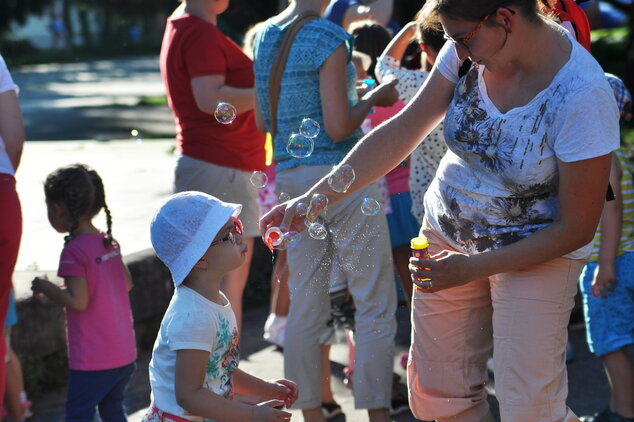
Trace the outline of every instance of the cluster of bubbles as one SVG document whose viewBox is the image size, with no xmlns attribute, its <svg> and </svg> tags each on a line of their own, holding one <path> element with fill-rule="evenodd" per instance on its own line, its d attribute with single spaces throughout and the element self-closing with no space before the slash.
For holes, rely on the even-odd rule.
<svg viewBox="0 0 634 422">
<path fill-rule="evenodd" d="M 313 195 L 309 204 L 300 201 L 296 205 L 296 214 L 300 217 L 305 217 L 304 223 L 308 228 L 308 232 L 311 237 L 318 240 L 326 239 L 328 231 L 322 221 L 318 220 L 319 215 L 325 212 L 328 204 L 328 196 L 318 193 Z M 314 139 L 320 134 L 320 124 L 314 120 L 309 118 L 303 118 L 299 128 L 299 133 L 293 133 L 290 137 L 285 150 L 294 158 L 309 158 L 314 151 Z M 337 166 L 328 179 L 328 186 L 337 193 L 346 193 L 355 180 L 355 171 L 349 164 Z M 297 232 L 293 231 L 284 232 L 278 227 L 270 227 L 265 234 L 265 240 L 270 249 L 285 250 L 295 245 Z M 230 124 L 234 122 L 237 112 L 234 106 L 225 102 L 219 102 L 215 110 L 214 115 L 217 121 L 222 124 Z M 377 215 L 380 209 L 380 203 L 373 198 L 365 197 L 361 206 L 362 213 L 367 216 Z M 254 171 L 250 178 L 251 184 L 260 190 L 268 184 L 268 176 L 263 171 Z M 292 198 L 288 193 L 281 192 L 278 197 L 280 203 L 288 201 Z M 132 135 L 137 137 L 138 131 L 132 130 Z"/>
<path fill-rule="evenodd" d="M 237 116 L 237 110 L 232 104 L 224 102 L 219 102 L 216 107 L 214 114 L 215 119 L 220 123 L 228 125 L 233 123 Z"/>
<path fill-rule="evenodd" d="M 327 236 L 327 230 L 322 222 L 318 220 L 318 217 L 324 213 L 328 205 L 328 199 L 326 195 L 320 193 L 316 193 L 312 197 L 306 209 L 304 223 L 308 228 L 308 232 L 311 237 L 318 240 L 324 240 Z"/>
<path fill-rule="evenodd" d="M 322 223 L 318 222 L 314 222 L 308 226 L 308 232 L 311 237 L 317 240 L 324 240 L 327 236 L 327 231 L 325 227 Z"/>
<path fill-rule="evenodd" d="M 313 153 L 314 147 L 314 138 L 317 137 L 320 131 L 320 125 L 315 120 L 308 118 L 304 118 L 301 123 L 299 129 L 299 133 L 295 133 L 290 136 L 286 149 L 289 154 L 296 158 L 307 158 Z M 223 124 L 230 124 L 235 120 L 236 114 L 235 108 L 231 104 L 220 102 L 216 108 L 215 113 L 216 120 Z M 252 185 L 259 189 L 264 188 L 268 182 L 268 178 L 264 172 L 260 171 L 254 171 L 250 179 Z M 280 197 L 280 202 L 285 202 L 290 199 L 290 195 L 281 192 Z"/>
<path fill-rule="evenodd" d="M 301 123 L 299 129 L 299 133 L 294 133 L 290 135 L 287 145 L 286 150 L 293 158 L 308 158 L 314 152 L 314 139 L 320 134 L 320 126 L 318 122 L 309 118 L 304 118 Z"/>
<path fill-rule="evenodd" d="M 291 198 L 290 194 L 289 194 L 285 192 L 280 192 L 279 196 L 278 194 L 278 199 L 279 203 L 281 203 L 289 201 Z"/>
<path fill-rule="evenodd" d="M 319 193 L 315 193 L 312 197 L 306 211 L 305 220 L 305 224 L 308 226 L 316 222 L 317 218 L 320 214 L 324 213 L 328 205 L 328 199 L 326 195 Z"/>
</svg>

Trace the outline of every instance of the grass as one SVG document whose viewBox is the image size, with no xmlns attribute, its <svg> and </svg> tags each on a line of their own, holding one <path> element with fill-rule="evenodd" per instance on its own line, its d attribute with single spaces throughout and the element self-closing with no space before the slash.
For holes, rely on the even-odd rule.
<svg viewBox="0 0 634 422">
<path fill-rule="evenodd" d="M 621 27 L 623 28 L 603 29 L 592 31 L 592 54 L 601 65 L 605 71 L 616 75 L 622 78 L 626 75 L 626 63 L 624 58 L 627 56 L 628 39 L 629 31 L 627 27 Z"/>
<path fill-rule="evenodd" d="M 626 128 L 621 130 L 622 142 L 625 145 L 629 147 L 634 147 L 634 128 Z"/>
<path fill-rule="evenodd" d="M 167 104 L 167 100 L 166 95 L 162 95 L 158 96 L 145 96 L 141 97 L 138 103 L 138 105 L 158 106 L 166 106 Z"/>
</svg>

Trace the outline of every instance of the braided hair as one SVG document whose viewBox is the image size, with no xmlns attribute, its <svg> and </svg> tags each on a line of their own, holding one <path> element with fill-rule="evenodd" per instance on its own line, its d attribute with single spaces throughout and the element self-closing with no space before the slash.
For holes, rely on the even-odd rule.
<svg viewBox="0 0 634 422">
<path fill-rule="evenodd" d="M 107 234 L 104 240 L 104 245 L 107 249 L 112 247 L 113 240 L 111 231 L 112 221 L 111 214 L 106 204 L 103 183 L 96 171 L 83 164 L 74 164 L 59 168 L 48 175 L 44 184 L 44 190 L 47 201 L 62 205 L 67 209 L 70 222 L 69 235 L 64 238 L 66 244 L 72 239 L 82 217 L 94 217 L 103 207 L 106 213 L 107 227 Z"/>
<path fill-rule="evenodd" d="M 107 227 L 106 236 L 104 239 L 104 245 L 106 249 L 110 249 L 113 243 L 112 228 L 112 216 L 105 199 L 105 191 L 102 179 L 95 170 L 91 168 L 87 168 L 88 173 L 94 187 L 94 195 L 93 206 L 90 211 L 93 217 L 98 214 L 103 207 L 106 218 Z"/>
</svg>

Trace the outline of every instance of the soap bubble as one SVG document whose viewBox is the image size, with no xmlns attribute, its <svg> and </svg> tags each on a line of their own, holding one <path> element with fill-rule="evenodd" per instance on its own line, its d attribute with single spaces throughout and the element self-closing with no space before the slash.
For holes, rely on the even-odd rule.
<svg viewBox="0 0 634 422">
<path fill-rule="evenodd" d="M 309 223 L 313 223 L 317 218 L 320 214 L 324 212 L 328 204 L 328 199 L 326 195 L 319 193 L 315 193 L 312 197 L 309 204 L 306 215 L 306 221 Z"/>
<path fill-rule="evenodd" d="M 377 214 L 379 212 L 380 208 L 380 204 L 375 199 L 371 198 L 364 198 L 361 208 L 362 213 L 367 216 L 373 216 Z"/>
<path fill-rule="evenodd" d="M 228 103 L 224 102 L 219 102 L 215 110 L 214 115 L 217 121 L 222 124 L 229 124 L 233 123 L 237 115 L 237 112 L 234 106 Z"/>
<path fill-rule="evenodd" d="M 285 192 L 281 192 L 278 196 L 279 203 L 281 203 L 289 201 L 291 198 L 290 194 L 289 194 Z"/>
<path fill-rule="evenodd" d="M 330 188 L 336 192 L 341 193 L 345 193 L 349 188 L 355 179 L 355 173 L 353 168 L 349 165 L 345 164 L 336 168 L 336 170 L 329 176 L 328 181 Z"/>
<path fill-rule="evenodd" d="M 267 185 L 268 181 L 268 177 L 267 176 L 264 172 L 260 171 L 254 171 L 250 177 L 250 181 L 252 185 L 259 189 L 263 188 Z"/>
<path fill-rule="evenodd" d="M 302 121 L 299 129 L 300 133 L 312 139 L 313 138 L 317 137 L 320 131 L 320 126 L 318 122 L 312 119 L 308 118 L 304 118 Z"/>
<path fill-rule="evenodd" d="M 140 144 L 141 142 L 142 144 L 143 140 L 138 130 L 136 129 L 132 129 L 130 132 L 131 136 L 134 138 L 136 138 L 136 143 Z"/>
<path fill-rule="evenodd" d="M 324 226 L 324 225 L 318 222 L 315 222 L 310 225 L 308 229 L 309 235 L 313 238 L 317 240 L 321 240 L 325 239 L 327 235 L 327 231 Z"/>
<path fill-rule="evenodd" d="M 296 208 L 296 212 L 297 216 L 301 217 L 306 216 L 308 208 L 308 204 L 307 204 L 304 202 L 301 201 L 297 203 Z"/>
<path fill-rule="evenodd" d="M 292 134 L 289 139 L 286 150 L 292 157 L 297 158 L 308 158 L 313 153 L 314 147 L 314 143 L 312 139 L 305 135 L 301 134 Z"/>
</svg>

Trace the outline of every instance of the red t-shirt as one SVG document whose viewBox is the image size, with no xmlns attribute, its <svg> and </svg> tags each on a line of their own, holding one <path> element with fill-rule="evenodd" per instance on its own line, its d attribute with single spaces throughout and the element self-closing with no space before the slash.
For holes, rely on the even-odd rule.
<svg viewBox="0 0 634 422">
<path fill-rule="evenodd" d="M 161 74 L 166 88 L 168 101 L 175 119 L 178 147 L 182 154 L 218 165 L 250 171 L 264 169 L 265 165 L 264 135 L 259 132 L 256 126 L 253 110 L 239 114 L 232 124 L 225 125 L 217 122 L 213 115 L 213 109 L 208 115 L 197 108 L 191 85 L 192 78 L 208 75 L 223 75 L 227 86 L 239 88 L 254 88 L 253 62 L 242 51 L 239 46 L 221 32 L 216 26 L 197 17 L 186 14 L 179 17 L 168 19 L 162 44 L 160 59 Z"/>
</svg>

